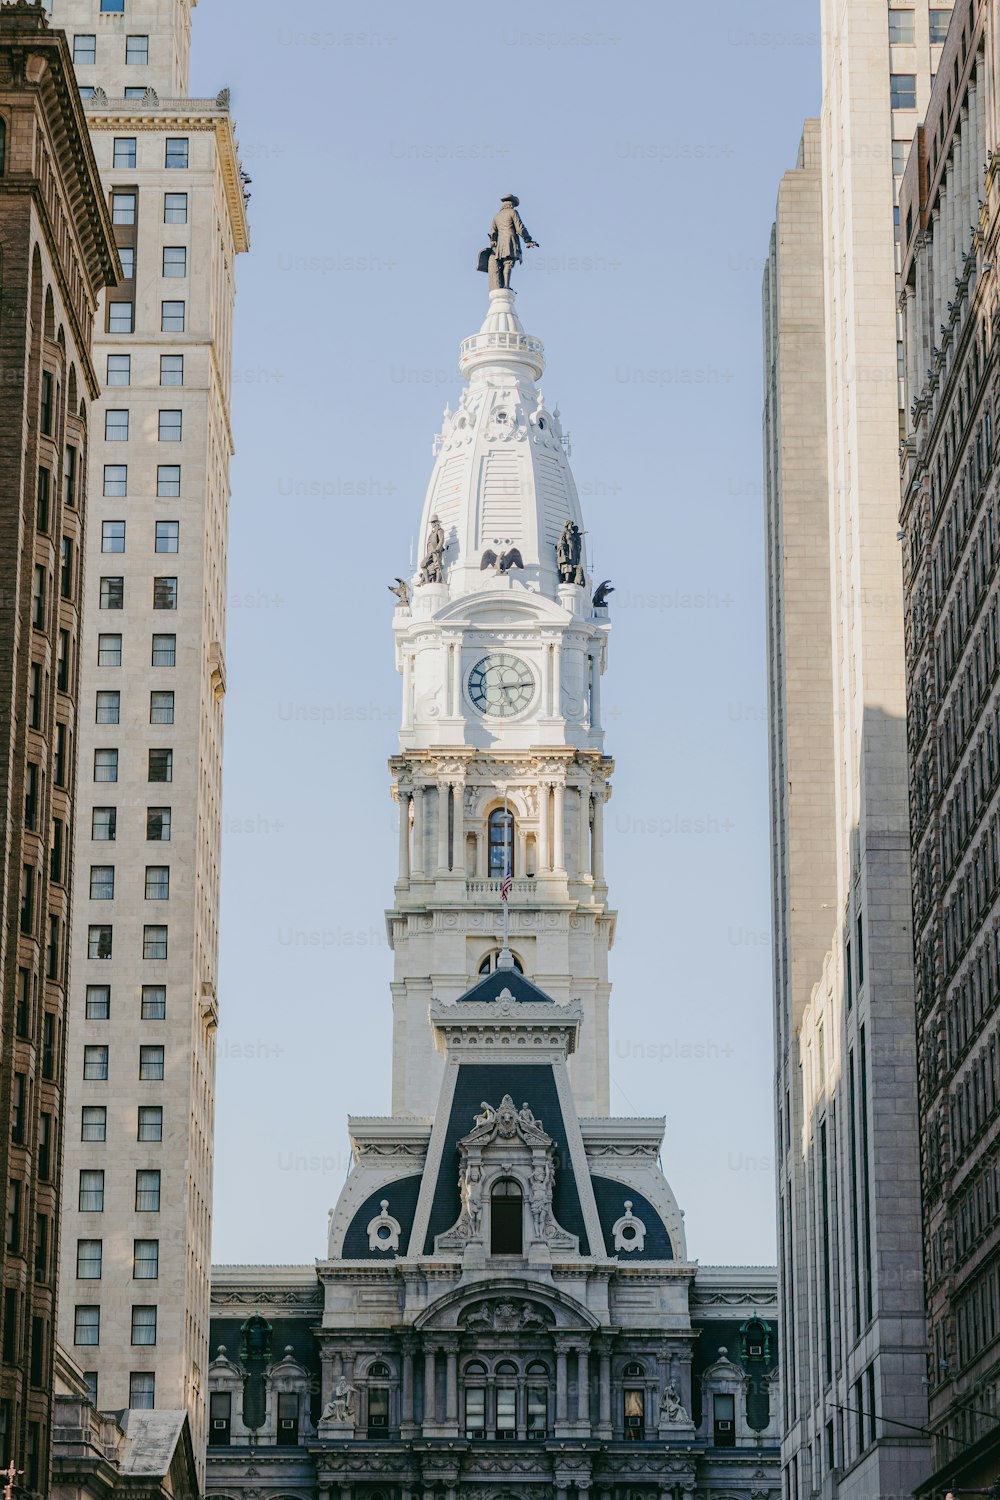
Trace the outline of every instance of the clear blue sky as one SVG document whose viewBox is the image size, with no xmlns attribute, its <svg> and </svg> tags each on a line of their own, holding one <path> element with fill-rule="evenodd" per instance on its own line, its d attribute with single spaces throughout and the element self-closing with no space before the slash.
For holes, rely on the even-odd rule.
<svg viewBox="0 0 1000 1500">
<path fill-rule="evenodd" d="M 399 706 L 386 585 L 407 567 L 442 409 L 458 393 L 457 346 L 483 319 L 486 283 L 473 266 L 500 194 L 515 191 L 540 246 L 519 276 L 519 312 L 547 347 L 546 394 L 562 407 L 598 575 L 614 579 L 612 653 L 604 685 L 609 750 L 618 760 L 608 824 L 607 872 L 621 921 L 612 963 L 612 1110 L 667 1116 L 664 1168 L 685 1211 L 690 1253 L 704 1262 L 764 1262 L 774 1258 L 768 827 L 761 452 L 760 280 L 780 175 L 794 162 L 802 119 L 819 105 L 819 7 L 792 0 L 681 5 L 567 3 L 509 6 L 203 0 L 195 10 L 192 91 L 209 96 L 228 84 L 252 192 L 253 252 L 240 260 L 235 363 L 222 944 L 214 1259 L 305 1262 L 325 1253 L 326 1217 L 348 1170 L 347 1113 L 389 1113 L 390 1011 L 383 911 L 391 899 L 397 840 L 385 760 L 395 751 Z"/>
</svg>

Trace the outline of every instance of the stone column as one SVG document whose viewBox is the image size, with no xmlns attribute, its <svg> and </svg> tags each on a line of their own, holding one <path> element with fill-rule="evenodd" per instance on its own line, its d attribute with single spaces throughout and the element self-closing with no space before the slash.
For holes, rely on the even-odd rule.
<svg viewBox="0 0 1000 1500">
<path fill-rule="evenodd" d="M 458 1353 L 456 1347 L 448 1347 L 446 1354 L 446 1407 L 445 1420 L 450 1425 L 458 1425 Z"/>
<path fill-rule="evenodd" d="M 603 792 L 599 792 L 594 798 L 593 811 L 593 875 L 595 884 L 603 884 L 605 880 L 604 855 L 604 810 L 605 798 Z"/>
<path fill-rule="evenodd" d="M 600 1352 L 599 1377 L 599 1422 L 602 1428 L 611 1428 L 611 1360 L 610 1351 L 603 1348 Z"/>
<path fill-rule="evenodd" d="M 449 794 L 449 784 L 441 781 L 438 785 L 437 835 L 437 874 L 447 873 L 449 864 L 448 812 Z"/>
<path fill-rule="evenodd" d="M 538 853 L 539 873 L 547 873 L 551 868 L 549 828 L 550 818 L 551 788 L 549 782 L 543 782 L 539 784 Z"/>
<path fill-rule="evenodd" d="M 591 705 L 591 728 L 598 731 L 601 727 L 601 687 L 600 656 L 596 653 L 591 659 L 592 684 Z"/>
<path fill-rule="evenodd" d="M 437 1423 L 436 1357 L 436 1351 L 432 1348 L 425 1348 L 424 1357 L 424 1378 L 423 1421 L 424 1425 Z"/>
<path fill-rule="evenodd" d="M 560 1347 L 556 1353 L 556 1398 L 555 1417 L 557 1423 L 563 1424 L 567 1421 L 568 1403 L 567 1358 L 566 1350 Z"/>
<path fill-rule="evenodd" d="M 403 652 L 403 701 L 402 724 L 403 730 L 410 730 L 413 725 L 412 700 L 413 696 L 413 656 L 408 650 Z"/>
<path fill-rule="evenodd" d="M 408 879 L 410 874 L 410 807 L 411 797 L 409 793 L 399 790 L 399 879 Z"/>
<path fill-rule="evenodd" d="M 486 829 L 480 828 L 476 835 L 477 864 L 476 873 L 479 879 L 486 879 L 488 875 L 488 837 Z"/>
<path fill-rule="evenodd" d="M 582 879 L 592 874 L 590 830 L 590 797 L 588 788 L 581 786 L 578 790 L 580 824 L 579 829 L 579 873 Z"/>
<path fill-rule="evenodd" d="M 461 655 L 461 643 L 457 642 L 452 645 L 452 714 L 457 717 L 461 715 L 462 709 Z"/>
<path fill-rule="evenodd" d="M 580 1422 L 590 1423 L 589 1359 L 589 1352 L 587 1346 L 577 1350 L 577 1384 L 578 1388 L 577 1403 L 577 1417 Z"/>
<path fill-rule="evenodd" d="M 410 1347 L 405 1347 L 402 1356 L 402 1412 L 401 1421 L 404 1426 L 412 1426 L 414 1419 L 414 1381 L 413 1352 Z"/>
<path fill-rule="evenodd" d="M 413 791 L 413 804 L 414 818 L 413 822 L 411 874 L 422 878 L 425 874 L 425 838 L 426 796 L 430 789 L 417 785 Z"/>
<path fill-rule="evenodd" d="M 560 639 L 553 643 L 553 702 L 552 711 L 553 715 L 558 717 L 561 713 L 561 657 L 562 641 Z"/>
<path fill-rule="evenodd" d="M 553 836 L 553 869 L 560 872 L 565 871 L 565 851 L 564 846 L 565 824 L 565 784 L 560 781 L 555 783 L 554 789 Z"/>
</svg>

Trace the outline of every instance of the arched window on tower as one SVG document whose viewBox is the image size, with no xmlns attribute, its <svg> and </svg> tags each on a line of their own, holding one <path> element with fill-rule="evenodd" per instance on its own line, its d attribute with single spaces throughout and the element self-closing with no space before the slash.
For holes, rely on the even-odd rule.
<svg viewBox="0 0 1000 1500">
<path fill-rule="evenodd" d="M 514 1364 L 506 1361 L 499 1364 L 496 1369 L 495 1393 L 496 1397 L 496 1428 L 495 1435 L 497 1441 L 514 1441 L 517 1436 L 517 1405 L 518 1371 Z"/>
<path fill-rule="evenodd" d="M 502 1179 L 494 1185 L 491 1195 L 491 1255 L 523 1255 L 523 1198 L 520 1184 L 510 1179 Z"/>
<path fill-rule="evenodd" d="M 481 1438 L 485 1436 L 486 1416 L 487 1373 L 485 1365 L 477 1361 L 466 1366 L 464 1372 L 465 1424 L 466 1436 L 470 1438 Z"/>
<path fill-rule="evenodd" d="M 489 878 L 503 879 L 508 869 L 508 859 L 511 876 L 515 873 L 515 821 L 512 813 L 499 807 L 490 815 L 488 825 L 488 844 Z"/>
<path fill-rule="evenodd" d="M 496 969 L 499 956 L 501 950 L 497 948 L 492 950 L 481 960 L 478 971 L 479 975 L 488 975 Z M 523 963 L 516 954 L 512 954 L 514 970 L 519 973 L 524 973 Z"/>
<path fill-rule="evenodd" d="M 548 1435 L 548 1395 L 549 1373 L 547 1367 L 538 1361 L 529 1365 L 527 1371 L 527 1436 L 529 1440 L 544 1440 Z"/>
<path fill-rule="evenodd" d="M 367 1373 L 368 1384 L 368 1403 L 367 1426 L 369 1436 L 378 1436 L 383 1434 L 389 1429 L 390 1386 L 389 1388 L 390 1372 L 388 1365 L 382 1362 L 376 1362 L 370 1366 Z"/>
</svg>

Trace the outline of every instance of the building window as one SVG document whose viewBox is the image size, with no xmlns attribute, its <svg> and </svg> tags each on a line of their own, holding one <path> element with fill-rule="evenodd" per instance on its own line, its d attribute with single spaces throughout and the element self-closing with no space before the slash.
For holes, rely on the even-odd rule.
<svg viewBox="0 0 1000 1500">
<path fill-rule="evenodd" d="M 31 620 L 34 628 L 44 630 L 46 617 L 46 601 L 47 573 L 44 565 L 35 565 L 33 572 L 33 585 L 31 607 Z"/>
<path fill-rule="evenodd" d="M 491 1195 L 491 1253 L 495 1255 L 521 1255 L 523 1251 L 523 1197 L 520 1185 L 512 1179 L 502 1179 L 494 1185 Z"/>
<path fill-rule="evenodd" d="M 126 39 L 126 65 L 147 65 L 149 60 L 149 39 L 147 35 L 129 35 Z"/>
<path fill-rule="evenodd" d="M 157 465 L 157 498 L 175 498 L 180 496 L 181 490 L 181 469 L 179 465 Z"/>
<path fill-rule="evenodd" d="M 92 100 L 96 89 L 92 86 L 81 86 L 79 89 L 79 94 L 82 101 L 87 102 Z"/>
<path fill-rule="evenodd" d="M 155 532 L 155 552 L 163 554 L 176 554 L 179 549 L 179 521 L 157 521 Z"/>
<path fill-rule="evenodd" d="M 139 1106 L 138 1113 L 137 1140 L 148 1142 L 162 1142 L 163 1120 L 163 1111 L 162 1106 Z"/>
<path fill-rule="evenodd" d="M 118 386 L 129 387 L 131 380 L 131 355 L 114 354 L 107 357 L 107 376 L 106 383 L 109 387 Z"/>
<path fill-rule="evenodd" d="M 89 1081 L 107 1081 L 109 1074 L 109 1048 L 105 1045 L 98 1046 L 85 1046 L 84 1051 L 83 1078 Z"/>
<path fill-rule="evenodd" d="M 133 1279 L 158 1279 L 159 1245 L 159 1240 L 138 1240 L 134 1240 L 133 1270 Z"/>
<path fill-rule="evenodd" d="M 74 1343 L 78 1345 L 98 1345 L 100 1341 L 100 1307 L 95 1305 L 77 1305 L 75 1309 Z"/>
<path fill-rule="evenodd" d="M 64 502 L 69 507 L 76 507 L 77 456 L 77 448 L 71 445 L 66 445 L 64 455 Z"/>
<path fill-rule="evenodd" d="M 174 721 L 174 691 L 152 691 L 150 695 L 150 724 L 172 725 Z"/>
<path fill-rule="evenodd" d="M 910 9 L 890 9 L 888 13 L 889 23 L 889 38 L 890 44 L 911 44 L 915 41 L 914 18 L 914 11 Z"/>
<path fill-rule="evenodd" d="M 131 1372 L 129 1379 L 129 1403 L 130 1409 L 155 1409 L 155 1372 Z"/>
<path fill-rule="evenodd" d="M 120 693 L 116 690 L 103 690 L 96 693 L 96 709 L 95 722 L 99 724 L 116 725 L 120 723 Z"/>
<path fill-rule="evenodd" d="M 160 362 L 160 386 L 184 386 L 184 355 L 161 355 Z"/>
<path fill-rule="evenodd" d="M 299 1446 L 299 1412 L 300 1396 L 294 1392 L 279 1392 L 277 1414 L 278 1419 L 277 1446 Z M 369 1405 L 369 1416 L 372 1409 Z"/>
<path fill-rule="evenodd" d="M 113 168 L 135 168 L 137 164 L 137 139 L 133 137 L 115 137 L 113 144 Z"/>
<path fill-rule="evenodd" d="M 50 849 L 50 879 L 57 884 L 63 884 L 64 824 L 62 819 L 52 819 L 52 833 Z"/>
<path fill-rule="evenodd" d="M 183 278 L 187 276 L 187 249 L 183 246 L 165 246 L 163 252 L 162 273 L 164 278 Z"/>
<path fill-rule="evenodd" d="M 16 1252 L 20 1250 L 21 1234 L 21 1204 L 22 1186 L 21 1182 L 11 1178 L 8 1182 L 8 1189 L 5 1230 L 5 1244 L 8 1249 Z"/>
<path fill-rule="evenodd" d="M 117 497 L 122 498 L 127 495 L 127 465 L 105 465 L 103 479 L 103 493 L 105 497 Z"/>
<path fill-rule="evenodd" d="M 134 330 L 134 304 L 130 301 L 111 301 L 109 306 L 108 329 L 110 333 L 125 334 L 131 334 Z"/>
<path fill-rule="evenodd" d="M 162 1020 L 166 1018 L 166 987 L 162 985 L 143 985 L 141 992 L 141 1020 Z"/>
<path fill-rule="evenodd" d="M 76 34 L 73 39 L 73 61 L 75 66 L 91 66 L 96 64 L 96 34 Z"/>
<path fill-rule="evenodd" d="M 124 606 L 124 578 L 120 576 L 105 576 L 100 579 L 100 608 L 106 610 L 121 610 Z"/>
<path fill-rule="evenodd" d="M 36 873 L 34 865 L 24 864 L 22 870 L 21 896 L 20 903 L 20 930 L 23 934 L 30 935 L 34 930 L 35 878 Z"/>
<path fill-rule="evenodd" d="M 40 424 L 41 432 L 45 435 L 52 435 L 53 411 L 53 401 L 54 383 L 52 374 L 44 370 L 41 377 L 40 416 Z"/>
<path fill-rule="evenodd" d="M 165 168 L 170 169 L 186 169 L 189 164 L 189 138 L 168 138 L 166 142 L 165 155 Z"/>
<path fill-rule="evenodd" d="M 188 223 L 188 193 L 165 193 L 164 198 L 164 223 L 183 224 Z"/>
<path fill-rule="evenodd" d="M 143 931 L 143 959 L 148 960 L 162 961 L 168 958 L 168 931 L 166 926 L 160 925 L 145 925 Z"/>
<path fill-rule="evenodd" d="M 57 689 L 61 692 L 68 692 L 69 678 L 70 652 L 70 636 L 68 631 L 63 629 L 59 633 L 59 642 L 56 673 L 56 681 Z"/>
<path fill-rule="evenodd" d="M 110 1014 L 111 989 L 109 985 L 87 985 L 86 990 L 86 1019 L 91 1020 L 108 1021 Z"/>
<path fill-rule="evenodd" d="M 81 1170 L 79 1180 L 79 1212 L 104 1212 L 104 1170 Z"/>
<path fill-rule="evenodd" d="M 94 783 L 113 783 L 118 781 L 118 749 L 99 749 L 95 751 L 94 766 Z"/>
<path fill-rule="evenodd" d="M 623 1402 L 624 1434 L 626 1441 L 643 1441 L 645 1436 L 644 1385 L 630 1385 L 626 1383 L 623 1390 Z M 630 1362 L 624 1368 L 623 1375 L 625 1382 L 639 1380 L 644 1377 L 643 1367 L 635 1362 Z"/>
<path fill-rule="evenodd" d="M 147 866 L 145 873 L 145 900 L 169 900 L 169 867 L 157 866 Z"/>
<path fill-rule="evenodd" d="M 172 667 L 176 665 L 176 635 L 155 634 L 152 639 L 152 665 Z"/>
<path fill-rule="evenodd" d="M 713 1400 L 713 1442 L 716 1447 L 734 1447 L 736 1442 L 735 1423 L 735 1398 L 733 1394 L 723 1393 L 714 1395 Z"/>
<path fill-rule="evenodd" d="M 90 873 L 90 900 L 113 900 L 115 891 L 115 871 L 114 866 L 91 866 Z"/>
<path fill-rule="evenodd" d="M 930 41 L 931 45 L 939 45 L 945 43 L 953 12 L 952 8 L 931 8 L 929 12 Z"/>
<path fill-rule="evenodd" d="M 97 841 L 116 841 L 116 815 L 117 811 L 115 807 L 95 807 L 92 811 L 92 840 Z"/>
<path fill-rule="evenodd" d="M 60 561 L 60 589 L 62 598 L 69 600 L 73 598 L 73 579 L 74 567 L 73 544 L 71 538 L 65 536 L 61 538 Z"/>
<path fill-rule="evenodd" d="M 101 0 L 100 9 L 102 13 L 124 13 L 125 9 L 125 0 Z"/>
<path fill-rule="evenodd" d="M 495 810 L 490 816 L 488 824 L 488 839 L 489 873 L 491 878 L 503 878 L 507 871 L 509 857 L 511 875 L 514 872 L 515 824 L 513 814 L 500 808 Z"/>
<path fill-rule="evenodd" d="M 148 807 L 147 812 L 146 835 L 148 841 L 171 841 L 172 808 L 168 807 Z"/>
<path fill-rule="evenodd" d="M 36 500 L 36 529 L 45 535 L 49 528 L 49 518 L 51 483 L 51 474 L 47 468 L 39 467 Z"/>
<path fill-rule="evenodd" d="M 164 1081 L 164 1046 L 159 1046 L 140 1046 L 139 1075 L 141 1081 Z"/>
<path fill-rule="evenodd" d="M 94 960 L 110 960 L 112 956 L 112 926 L 106 925 L 90 925 L 88 933 L 88 958 Z"/>
<path fill-rule="evenodd" d="M 107 1113 L 106 1106 L 83 1106 L 81 1120 L 81 1140 L 101 1142 L 105 1141 L 107 1137 Z"/>
<path fill-rule="evenodd" d="M 137 1170 L 136 1175 L 136 1212 L 159 1212 L 160 1206 L 160 1170 Z"/>
<path fill-rule="evenodd" d="M 11 1121 L 11 1140 L 13 1144 L 20 1145 L 24 1143 L 24 1116 L 26 1075 L 22 1073 L 15 1073 L 11 1099 L 10 1117 Z"/>
<path fill-rule="evenodd" d="M 486 1367 L 477 1362 L 468 1366 L 464 1373 L 465 1427 L 466 1437 L 480 1439 L 485 1436 L 486 1422 Z"/>
<path fill-rule="evenodd" d="M 131 1331 L 131 1344 L 136 1345 L 147 1345 L 151 1346 L 156 1344 L 157 1320 L 157 1310 L 155 1306 L 133 1306 L 132 1310 Z"/>
<path fill-rule="evenodd" d="M 160 576 L 154 578 L 153 601 L 153 608 L 160 610 L 177 610 L 177 589 L 178 581 L 176 577 Z"/>
<path fill-rule="evenodd" d="M 890 74 L 890 81 L 891 109 L 916 109 L 916 76 L 911 74 Z"/>
<path fill-rule="evenodd" d="M 128 440 L 129 432 L 129 411 L 125 409 L 110 409 L 106 412 L 105 431 L 105 439 L 109 442 L 122 442 Z"/>
<path fill-rule="evenodd" d="M 120 667 L 122 659 L 122 634 L 100 634 L 98 645 L 98 666 Z"/>
<path fill-rule="evenodd" d="M 385 1435 L 389 1427 L 389 1404 L 390 1392 L 388 1384 L 377 1383 L 389 1380 L 390 1372 L 388 1366 L 382 1362 L 377 1362 L 368 1369 L 368 1407 L 367 1426 L 369 1436 Z"/>
<path fill-rule="evenodd" d="M 105 553 L 125 553 L 125 530 L 126 524 L 124 520 L 115 521 L 103 521 L 102 526 L 102 541 L 101 550 Z"/>
<path fill-rule="evenodd" d="M 68 758 L 68 733 L 66 724 L 57 723 L 53 770 L 54 784 L 58 787 L 65 787 Z"/>
<path fill-rule="evenodd" d="M 184 301 L 172 300 L 162 302 L 161 313 L 161 332 L 184 332 L 186 321 L 186 305 Z"/>
<path fill-rule="evenodd" d="M 180 442 L 182 438 L 183 417 L 181 410 L 160 410 L 159 417 L 158 436 L 160 442 Z"/>
<path fill-rule="evenodd" d="M 39 768 L 36 764 L 29 762 L 26 768 L 25 795 L 24 800 L 24 822 L 27 829 L 33 831 L 37 830 Z"/>
<path fill-rule="evenodd" d="M 172 782 L 172 749 L 157 748 L 149 750 L 148 771 L 148 782 L 159 782 L 168 783 Z"/>
<path fill-rule="evenodd" d="M 102 1264 L 103 1242 L 99 1239 L 82 1239 L 77 1241 L 77 1256 L 76 1273 L 77 1279 L 102 1279 Z"/>
<path fill-rule="evenodd" d="M 38 729 L 41 724 L 42 695 L 41 664 L 36 662 L 31 664 L 29 678 L 28 715 L 29 728 Z"/>
<path fill-rule="evenodd" d="M 135 280 L 135 248 L 130 246 L 118 246 L 119 257 L 122 268 L 122 278 L 123 282 Z"/>
<path fill-rule="evenodd" d="M 210 1446 L 229 1446 L 231 1442 L 231 1424 L 232 1396 L 230 1392 L 217 1392 L 210 1392 L 209 1419 L 209 1434 L 208 1441 Z"/>
<path fill-rule="evenodd" d="M 145 86 L 126 86 L 124 90 L 124 100 L 143 101 L 147 91 Z"/>
<path fill-rule="evenodd" d="M 136 224 L 137 204 L 137 195 L 135 191 L 127 191 L 117 190 L 112 193 L 112 219 L 114 224 L 131 226 Z"/>
</svg>

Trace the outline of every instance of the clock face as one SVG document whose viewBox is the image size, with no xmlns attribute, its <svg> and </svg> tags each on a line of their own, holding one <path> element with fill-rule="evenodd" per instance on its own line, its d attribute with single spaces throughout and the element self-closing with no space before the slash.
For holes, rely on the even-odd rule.
<svg viewBox="0 0 1000 1500">
<path fill-rule="evenodd" d="M 471 701 L 483 713 L 492 717 L 509 717 L 519 714 L 529 705 L 535 693 L 535 678 L 528 664 L 517 656 L 501 653 L 493 653 L 480 660 L 470 673 L 468 685 Z"/>
</svg>

